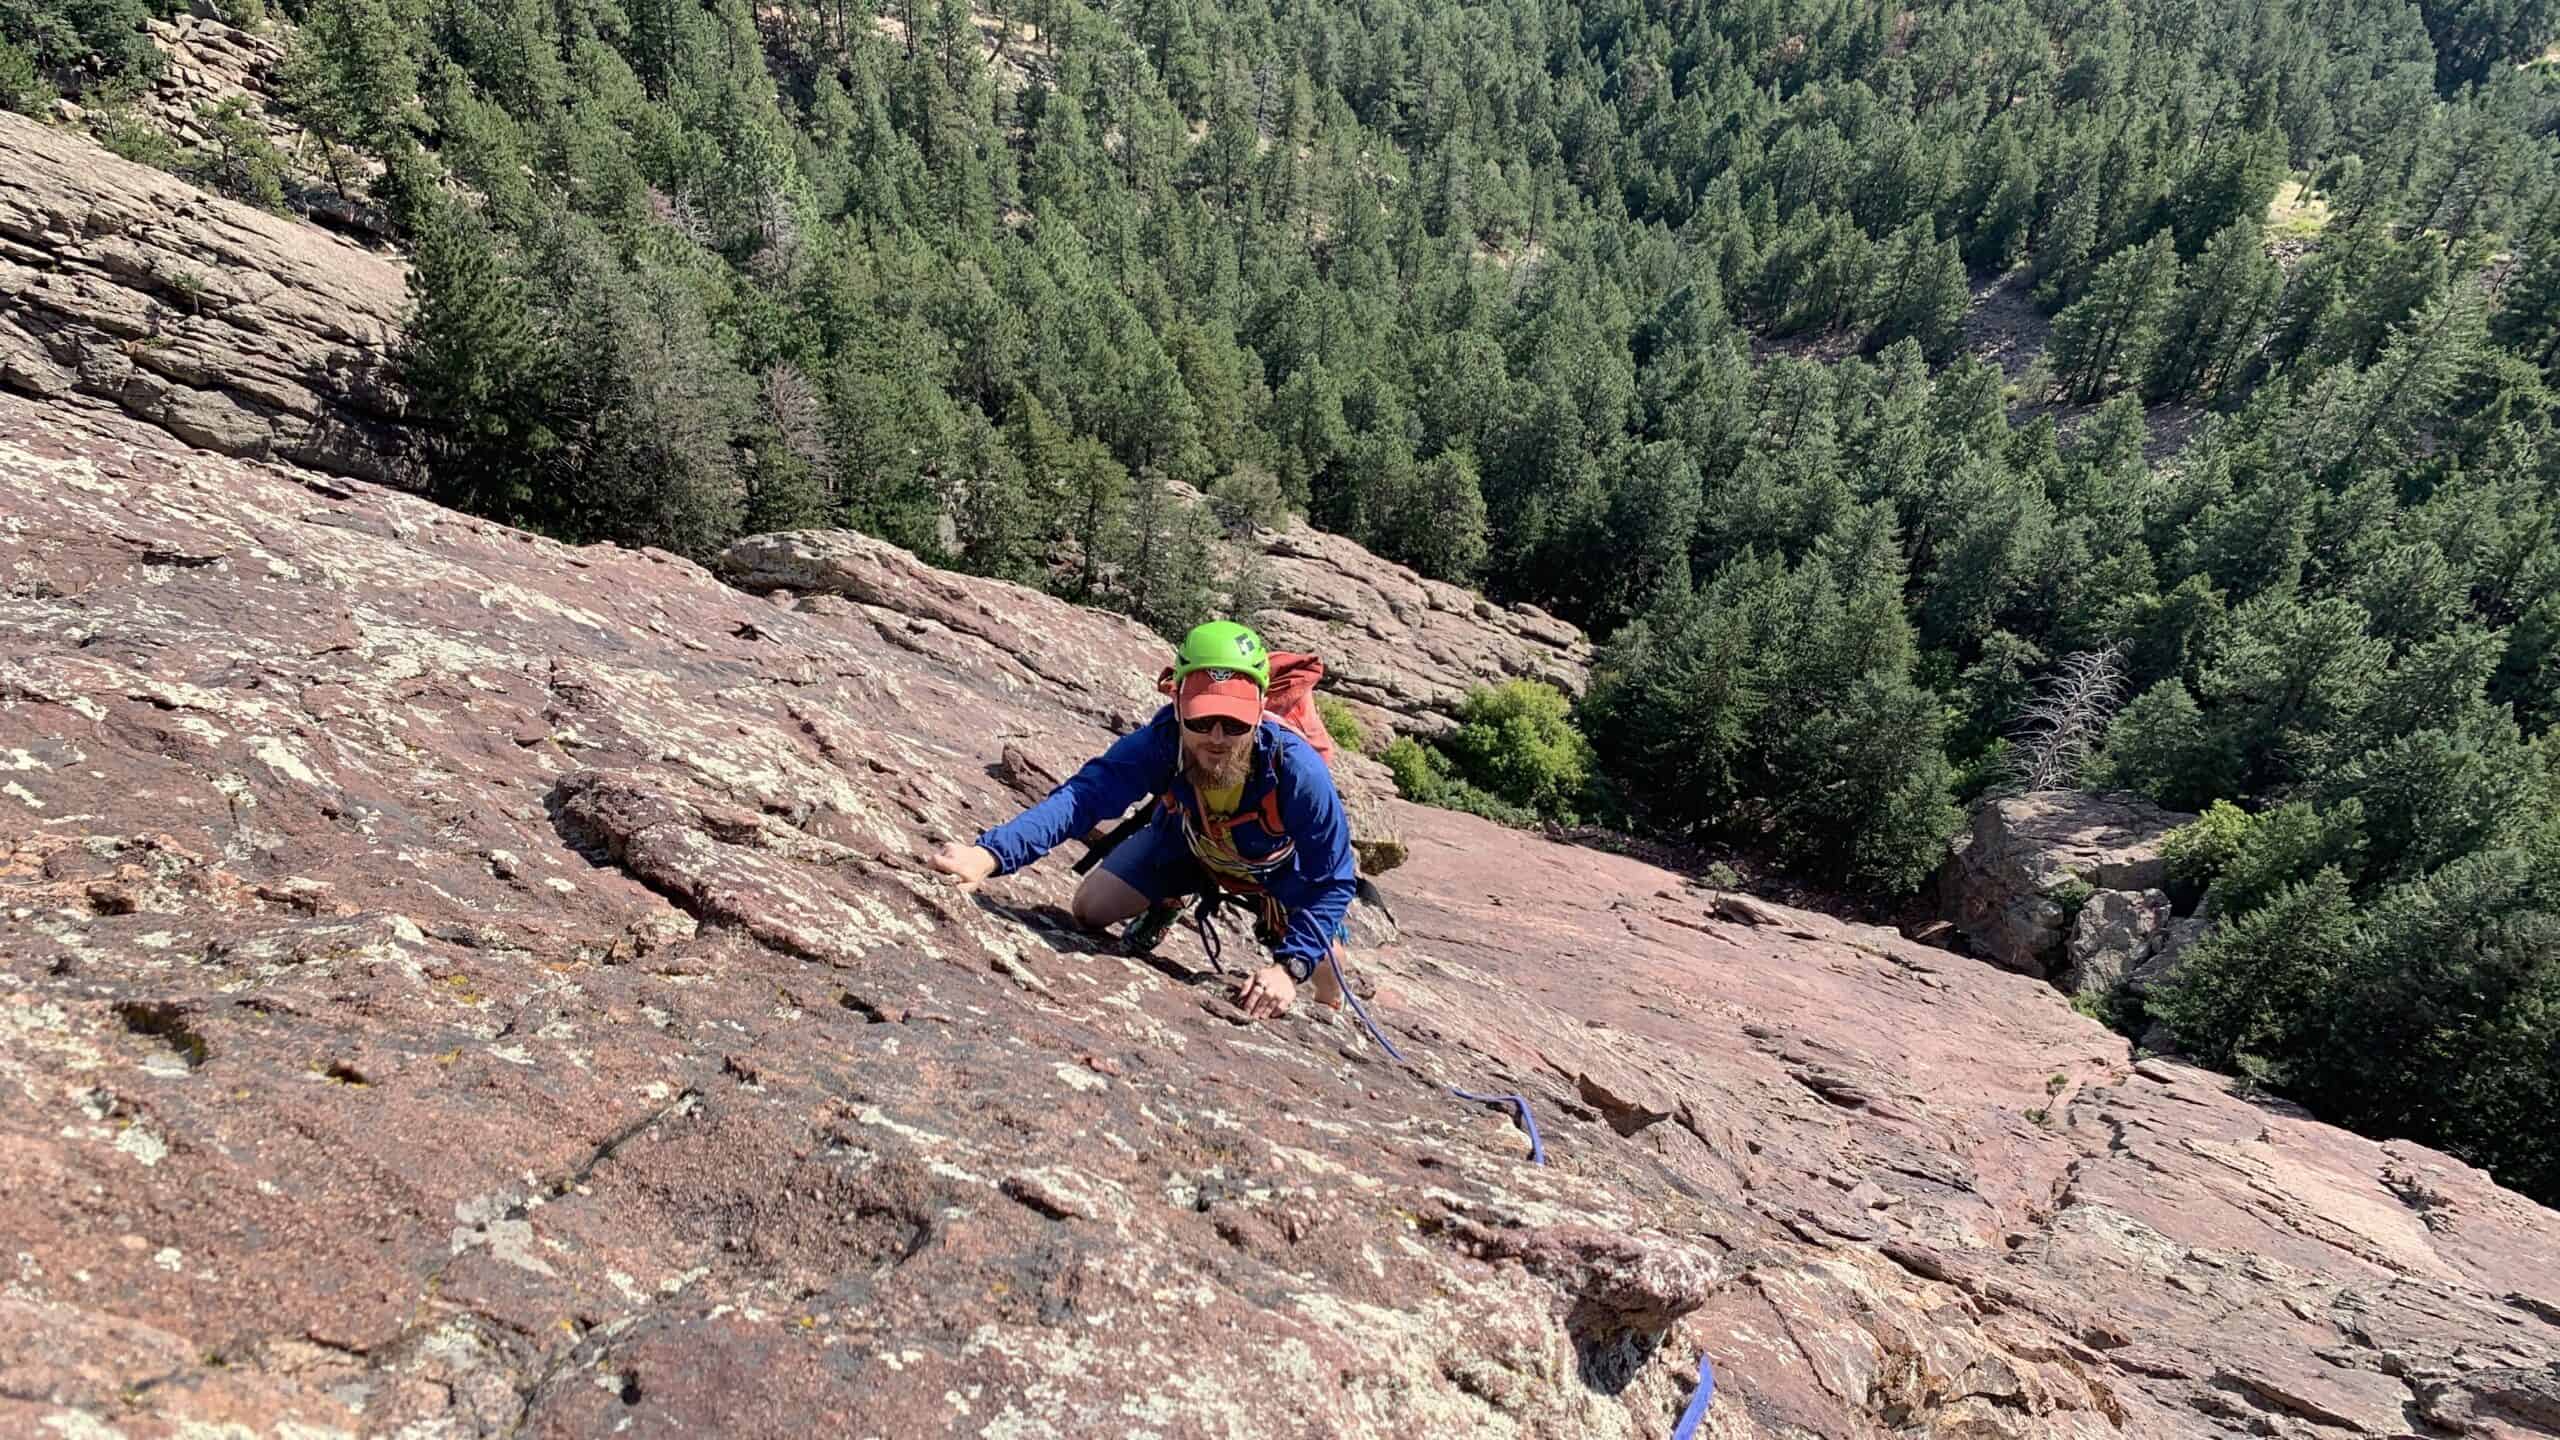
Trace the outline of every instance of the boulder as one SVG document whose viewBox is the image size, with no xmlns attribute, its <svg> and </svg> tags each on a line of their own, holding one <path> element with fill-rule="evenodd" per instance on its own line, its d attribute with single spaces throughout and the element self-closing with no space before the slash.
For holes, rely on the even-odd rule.
<svg viewBox="0 0 2560 1440">
<path fill-rule="evenodd" d="M 2118 985 L 2131 969 L 2152 955 L 2172 914 L 2167 893 L 2153 888 L 2145 891 L 2099 890 L 2092 893 L 2074 917 L 2066 947 L 2066 966 L 2057 980 L 2064 992 L 2077 996 L 2103 994 Z"/>
<path fill-rule="evenodd" d="M 2063 963 L 2072 908 L 2065 903 L 2087 891 L 2149 891 L 2163 887 L 2168 875 L 2158 842 L 2170 831 L 2195 819 L 2193 815 L 2163 810 L 2131 795 L 2040 792 L 1992 800 L 1976 810 L 1969 833 L 1958 837 L 1938 877 L 1941 911 L 1963 931 L 1978 953 L 2007 968 L 2041 977 Z"/>
</svg>

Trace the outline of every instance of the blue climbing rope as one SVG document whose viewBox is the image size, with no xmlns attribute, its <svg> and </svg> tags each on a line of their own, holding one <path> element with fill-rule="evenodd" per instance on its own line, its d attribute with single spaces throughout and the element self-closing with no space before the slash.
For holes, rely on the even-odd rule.
<svg viewBox="0 0 2560 1440">
<path fill-rule="evenodd" d="M 1531 1164 L 1544 1165 L 1543 1144 L 1528 1101 L 1518 1093 L 1491 1095 L 1468 1091 L 1455 1086 L 1443 1086 L 1450 1093 L 1472 1103 L 1508 1106 L 1514 1110 L 1529 1139 Z M 1362 1004 L 1333 954 L 1328 954 L 1322 963 L 1333 968 L 1341 992 L 1373 1041 L 1399 1063 L 1412 1067 L 1413 1063 L 1389 1041 Z"/>
<path fill-rule="evenodd" d="M 1711 1355 L 1702 1352 L 1699 1362 L 1697 1385 L 1670 1440 L 1692 1440 L 1711 1404 L 1715 1386 Z M 1445 1085 L 1448 1092 L 1475 1103 L 1513 1106 L 1531 1142 L 1531 1163 L 1544 1165 L 1543 1146 L 1528 1102 L 1521 1094 L 1484 1095 Z M 1412 1062 L 1402 1055 L 1380 1030 L 1356 996 L 1335 955 L 1328 954 L 1324 963 L 1332 967 L 1344 997 L 1373 1040 L 1394 1059 L 1411 1067 Z"/>
<path fill-rule="evenodd" d="M 1696 1386 L 1670 1440 L 1692 1440 L 1708 1409 L 1714 1393 L 1715 1383 L 1711 1355 L 1701 1353 Z M 1530 1163 L 1544 1165 L 1543 1145 L 1528 1101 L 1521 1094 L 1486 1095 L 1451 1086 L 1443 1086 L 1450 1093 L 1472 1103 L 1511 1106 L 1530 1141 Z M 1332 968 L 1342 994 L 1372 1040 L 1393 1059 L 1409 1068 L 1417 1068 L 1385 1035 L 1358 998 L 1334 953 L 1328 953 L 1322 963 Z M 1196 909 L 1193 918 L 1204 950 L 1214 970 L 1226 974 L 1221 958 L 1222 942 L 1212 918 L 1218 902 L 1214 895 Z"/>
<path fill-rule="evenodd" d="M 1709 1408 L 1715 1390 L 1715 1380 L 1711 1357 L 1702 1353 L 1699 1364 L 1697 1385 L 1680 1419 L 1672 1433 L 1671 1440 L 1691 1440 Z"/>
<path fill-rule="evenodd" d="M 1450 1093 L 1471 1103 L 1512 1107 L 1530 1141 L 1530 1163 L 1544 1165 L 1543 1144 L 1528 1101 L 1517 1093 L 1495 1095 L 1481 1094 L 1450 1086 L 1442 1086 Z M 1220 903 L 1234 898 L 1211 890 L 1194 912 L 1193 919 L 1204 951 L 1214 970 L 1221 974 L 1227 973 L 1221 959 L 1223 945 L 1212 916 Z M 1399 1063 L 1414 1069 L 1413 1062 L 1392 1044 L 1362 1005 L 1335 957 L 1329 953 L 1322 963 L 1333 968 L 1339 988 L 1373 1041 Z"/>
</svg>

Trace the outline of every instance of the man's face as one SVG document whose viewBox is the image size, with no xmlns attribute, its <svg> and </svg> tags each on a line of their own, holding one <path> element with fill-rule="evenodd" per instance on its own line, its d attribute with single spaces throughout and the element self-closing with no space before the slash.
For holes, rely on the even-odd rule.
<svg viewBox="0 0 2560 1440">
<path fill-rule="evenodd" d="M 1252 749 L 1252 729 L 1214 718 L 1207 722 L 1207 734 L 1196 731 L 1186 724 L 1182 732 L 1182 752 L 1185 768 L 1197 782 L 1221 788 L 1241 782 L 1245 775 Z"/>
</svg>

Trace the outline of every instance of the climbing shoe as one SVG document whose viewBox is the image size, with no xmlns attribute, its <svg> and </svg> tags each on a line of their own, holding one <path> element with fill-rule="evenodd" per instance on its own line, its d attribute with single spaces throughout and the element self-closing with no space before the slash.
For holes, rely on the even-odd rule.
<svg viewBox="0 0 2560 1440">
<path fill-rule="evenodd" d="M 1178 900 L 1157 902 L 1125 925 L 1120 937 L 1121 953 L 1134 957 L 1152 954 L 1164 936 L 1180 919 L 1182 906 Z"/>
</svg>

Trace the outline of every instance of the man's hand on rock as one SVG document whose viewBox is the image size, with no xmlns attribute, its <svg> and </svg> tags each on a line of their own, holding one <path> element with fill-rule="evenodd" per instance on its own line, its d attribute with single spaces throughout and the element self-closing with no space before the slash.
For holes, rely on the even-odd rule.
<svg viewBox="0 0 2560 1440">
<path fill-rule="evenodd" d="M 1255 1020 L 1276 1018 L 1287 1012 L 1294 1000 L 1296 985 L 1286 967 L 1274 963 L 1254 973 L 1240 989 L 1236 1003 Z"/>
<path fill-rule="evenodd" d="M 996 871 L 999 862 L 993 853 L 975 844 L 952 843 L 930 858 L 931 867 L 946 877 L 946 883 L 965 892 L 973 891 Z"/>
</svg>

